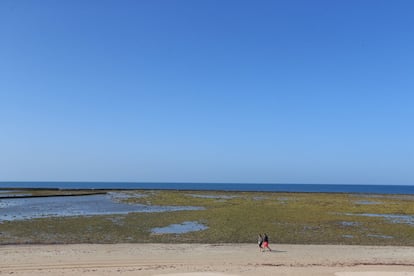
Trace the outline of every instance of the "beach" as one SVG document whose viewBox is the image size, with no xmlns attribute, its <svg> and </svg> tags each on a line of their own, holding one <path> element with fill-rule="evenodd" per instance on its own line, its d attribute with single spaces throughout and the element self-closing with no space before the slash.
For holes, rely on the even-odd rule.
<svg viewBox="0 0 414 276">
<path fill-rule="evenodd" d="M 401 275 L 414 276 L 414 247 L 387 246 L 320 245 L 305 245 L 271 244 L 272 252 L 261 252 L 255 244 L 141 244 L 106 244 L 4 245 L 0 247 L 0 275 L 171 275 L 204 275 L 316 275 L 359 276 L 378 275 L 382 276 Z"/>
<path fill-rule="evenodd" d="M 372 195 L 313 193 L 273 193 L 206 191 L 108 191 L 104 194 L 68 196 L 72 191 L 34 190 L 19 190 L 10 192 L 17 197 L 2 199 L 0 222 L 0 275 L 91 275 L 162 275 L 175 276 L 274 275 L 392 276 L 414 276 L 413 195 Z M 269 234 L 271 251 L 261 252 L 255 242 L 259 231 Z M 83 193 L 94 191 L 74 191 Z"/>
</svg>

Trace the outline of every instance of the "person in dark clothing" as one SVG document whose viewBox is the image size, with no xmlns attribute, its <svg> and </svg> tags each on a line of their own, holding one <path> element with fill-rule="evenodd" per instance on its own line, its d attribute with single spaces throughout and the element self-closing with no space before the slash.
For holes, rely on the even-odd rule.
<svg viewBox="0 0 414 276">
<path fill-rule="evenodd" d="M 262 245 L 263 251 L 267 248 L 270 252 L 271 250 L 271 248 L 269 246 L 269 239 L 267 234 L 265 233 L 263 236 L 263 243 Z"/>
<path fill-rule="evenodd" d="M 262 250 L 263 238 L 261 234 L 259 234 L 258 237 L 258 242 L 259 250 Z"/>
</svg>

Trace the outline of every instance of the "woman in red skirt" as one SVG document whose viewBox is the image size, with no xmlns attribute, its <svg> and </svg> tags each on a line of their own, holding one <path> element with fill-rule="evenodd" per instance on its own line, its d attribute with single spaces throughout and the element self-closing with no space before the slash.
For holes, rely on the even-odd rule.
<svg viewBox="0 0 414 276">
<path fill-rule="evenodd" d="M 262 245 L 263 251 L 267 248 L 270 252 L 271 250 L 271 248 L 269 246 L 269 239 L 266 233 L 265 233 L 263 237 L 263 243 Z"/>
</svg>

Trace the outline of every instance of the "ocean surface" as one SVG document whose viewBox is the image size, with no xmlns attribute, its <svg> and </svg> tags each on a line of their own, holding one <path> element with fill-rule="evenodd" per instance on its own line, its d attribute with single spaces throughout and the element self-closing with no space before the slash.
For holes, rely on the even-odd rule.
<svg viewBox="0 0 414 276">
<path fill-rule="evenodd" d="M 414 185 L 352 185 L 330 184 L 263 184 L 245 183 L 241 184 L 233 183 L 154 183 L 132 182 L 0 182 L 0 188 L 45 188 L 68 189 L 149 189 L 172 190 L 203 190 L 226 191 L 247 191 L 270 192 L 312 192 L 335 193 L 356 193 L 379 194 L 414 194 Z"/>
</svg>

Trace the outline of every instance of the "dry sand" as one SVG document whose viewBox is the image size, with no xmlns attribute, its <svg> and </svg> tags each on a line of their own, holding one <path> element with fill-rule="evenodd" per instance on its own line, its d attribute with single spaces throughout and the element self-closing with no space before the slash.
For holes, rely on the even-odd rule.
<svg viewBox="0 0 414 276">
<path fill-rule="evenodd" d="M 323 245 L 273 245 L 273 252 L 260 252 L 255 244 L 118 244 L 82 244 L 80 245 L 34 245 L 0 246 L 0 275 L 122 275 L 161 275 L 178 276 L 191 275 L 206 276 L 239 275 L 298 275 L 375 276 L 414 276 L 414 247 L 390 247 Z"/>
</svg>

